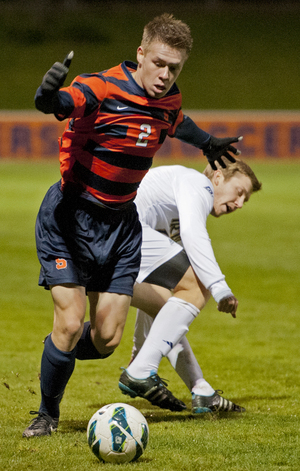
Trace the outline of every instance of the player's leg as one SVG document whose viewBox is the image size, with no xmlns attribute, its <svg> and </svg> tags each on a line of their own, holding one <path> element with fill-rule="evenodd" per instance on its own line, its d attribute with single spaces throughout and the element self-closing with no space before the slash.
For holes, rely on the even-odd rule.
<svg viewBox="0 0 300 471">
<path fill-rule="evenodd" d="M 134 294 L 131 305 L 138 306 L 136 318 L 131 359 L 132 362 L 141 349 L 153 323 L 153 319 L 172 295 L 170 291 L 160 286 L 143 283 L 140 284 L 136 283 L 134 289 Z M 203 378 L 202 371 L 192 350 L 186 338 L 184 336 L 181 341 L 170 352 L 167 356 L 171 364 L 190 390 Z M 189 275 L 193 278 L 193 272 L 187 271 L 185 277 L 187 280 Z M 195 301 L 197 295 L 194 295 L 194 301 L 199 303 L 199 299 Z M 195 280 L 196 289 L 198 285 Z M 184 287 L 187 289 L 187 282 Z M 191 290 L 194 284 L 191 283 Z"/>
<path fill-rule="evenodd" d="M 86 298 L 85 289 L 88 272 L 84 269 L 88 262 L 82 247 L 86 247 L 85 240 L 81 246 L 81 233 L 85 235 L 87 231 L 82 230 L 83 224 L 90 221 L 77 206 L 76 198 L 68 198 L 61 190 L 59 181 L 48 190 L 42 203 L 36 221 L 36 242 L 37 252 L 41 265 L 39 284 L 51 290 L 54 306 L 54 320 L 53 333 L 46 338 L 41 363 L 41 393 L 42 397 L 38 415 L 24 432 L 23 436 L 27 437 L 43 435 L 50 435 L 57 427 L 59 415 L 59 405 L 66 385 L 73 371 L 75 363 L 76 345 L 82 331 L 86 307 Z M 80 211 L 79 225 L 76 220 Z"/>
<path fill-rule="evenodd" d="M 134 295 L 132 301 L 132 305 L 138 306 L 136 318 L 131 359 L 131 363 L 139 352 L 143 345 L 145 340 L 148 335 L 154 319 L 158 312 L 172 295 L 170 291 L 160 286 L 143 283 L 140 284 L 136 283 L 134 289 Z M 171 350 L 167 357 L 173 367 L 178 374 L 190 390 L 203 379 L 202 371 L 192 350 L 186 338 L 184 336 L 181 341 Z"/>
<path fill-rule="evenodd" d="M 203 373 L 199 364 L 186 337 L 183 337 L 178 343 L 170 352 L 167 357 L 174 369 L 192 393 L 210 395 L 214 393 L 214 390 L 204 378 Z M 154 319 L 140 309 L 137 310 L 134 335 L 133 339 L 134 343 L 132 351 L 131 362 L 136 357 L 143 345 L 149 333 Z M 155 292 L 158 289 L 163 290 L 163 288 L 153 285 L 149 285 L 149 287 L 153 287 Z M 141 287 L 147 285 L 145 282 Z M 144 290 L 140 289 L 141 293 Z M 169 292 L 169 297 L 172 295 Z M 147 302 L 150 304 L 150 300 Z"/>
<path fill-rule="evenodd" d="M 89 292 L 90 308 L 90 334 L 91 340 L 102 358 L 112 354 L 119 344 L 121 340 L 130 304 L 131 298 L 129 295 L 114 293 L 101 293 Z"/>
<path fill-rule="evenodd" d="M 173 346 L 172 342 L 176 344 L 187 331 L 188 327 L 199 311 L 192 305 L 183 300 L 181 304 L 177 300 L 173 302 L 171 297 L 160 311 L 158 315 L 155 319 L 148 335 L 138 355 L 122 374 L 119 381 L 119 386 L 123 393 L 132 397 L 139 396 L 143 397 L 159 407 L 179 411 L 185 408 L 184 404 L 173 396 L 157 373 L 159 364 L 163 356 L 167 356 Z M 159 326 L 155 325 L 158 318 Z M 172 321 L 176 318 L 176 323 Z"/>
<path fill-rule="evenodd" d="M 84 318 L 86 309 L 86 295 L 84 287 L 71 284 L 67 284 L 63 285 L 56 285 L 51 287 L 51 293 L 54 305 L 54 315 L 53 330 L 51 336 L 53 342 L 58 349 L 68 352 L 74 350 L 82 331 Z"/>
<path fill-rule="evenodd" d="M 128 374 L 135 378 L 145 378 L 152 374 L 157 372 L 159 364 L 163 356 L 167 356 L 171 350 L 187 332 L 190 325 L 206 302 L 205 296 L 201 292 L 201 291 L 190 266 L 183 278 L 188 279 L 185 281 L 181 281 L 181 288 L 177 290 L 180 296 L 182 291 L 184 299 L 173 296 L 169 298 L 159 312 L 154 321 L 148 336 L 143 346 L 135 360 L 131 363 L 127 369 Z M 190 290 L 186 289 L 190 285 Z M 190 293 L 190 298 L 187 294 Z"/>
<path fill-rule="evenodd" d="M 51 287 L 51 292 L 54 304 L 54 321 L 52 334 L 46 338 L 41 363 L 41 378 L 40 382 L 41 394 L 41 400 L 38 415 L 24 432 L 22 436 L 27 437 L 49 435 L 57 429 L 60 412 L 59 407 L 65 388 L 73 372 L 75 364 L 76 348 L 76 344 L 81 334 L 85 315 L 86 305 L 86 301 L 85 288 L 73 285 L 56 285 Z"/>
<path fill-rule="evenodd" d="M 136 356 L 137 352 L 133 352 L 136 357 L 125 371 L 121 375 L 119 386 L 124 393 L 135 391 L 140 387 L 136 380 L 142 380 L 144 384 L 151 378 L 157 378 L 157 370 L 162 356 L 167 356 L 179 375 L 187 385 L 192 393 L 192 408 L 194 413 L 208 412 L 214 410 L 231 410 L 240 411 L 244 409 L 221 397 L 206 381 L 203 377 L 202 371 L 184 334 L 193 319 L 193 315 L 197 315 L 197 309 L 202 309 L 210 298 L 210 294 L 197 278 L 191 266 L 174 289 L 174 296 L 169 299 L 156 318 L 150 332 L 149 337 L 143 345 L 148 329 L 143 325 L 144 317 L 137 320 L 135 338 L 137 344 L 143 344 L 140 353 Z M 143 286 L 147 286 L 147 283 L 143 283 L 139 286 L 139 296 L 133 297 L 132 304 L 146 310 L 150 310 L 152 299 L 148 295 L 152 290 L 148 288 L 143 296 Z M 173 342 L 164 338 L 173 334 L 174 346 L 177 340 L 177 345 L 172 348 Z M 155 306 L 159 305 L 159 298 L 155 297 L 158 303 L 154 303 L 154 314 Z M 147 322 L 149 328 L 152 322 Z M 154 288 L 159 291 L 159 287 Z M 187 305 L 188 309 L 184 310 Z M 165 299 L 169 296 L 165 295 Z"/>
<path fill-rule="evenodd" d="M 133 339 L 133 345 L 131 354 L 130 363 L 134 360 L 137 355 L 142 347 L 144 342 L 148 335 L 154 319 L 149 315 L 141 309 L 137 309 L 135 325 Z"/>
<path fill-rule="evenodd" d="M 132 250 L 124 259 L 120 260 L 120 266 L 113 269 L 112 284 L 109 280 L 105 287 L 110 289 L 111 292 L 120 293 L 124 292 L 124 288 L 127 284 L 135 281 L 135 271 L 138 270 L 138 279 L 142 279 L 150 275 L 160 265 L 165 261 L 180 253 L 183 249 L 178 244 L 174 243 L 167 237 L 150 228 L 146 225 L 143 225 L 143 235 L 142 260 L 136 258 L 136 250 L 131 254 Z M 106 353 L 98 351 L 104 349 L 93 325 L 93 333 L 91 336 L 91 327 L 88 321 L 84 326 L 83 332 L 77 346 L 77 358 L 82 360 L 103 358 Z M 139 294 L 139 284 L 136 283 L 134 289 L 134 297 L 141 306 L 143 306 L 144 299 L 147 304 L 149 313 L 155 316 L 161 307 L 170 296 L 170 290 L 156 287 L 163 291 L 163 294 L 149 284 L 144 284 L 142 295 Z M 105 285 L 105 275 L 99 273 L 98 280 L 94 279 L 92 289 L 89 290 L 92 317 L 96 319 L 95 313 L 101 310 L 97 307 L 98 299 L 90 292 L 103 292 L 103 285 Z M 133 288 L 129 286 L 127 287 L 125 293 L 133 295 Z M 165 282 L 177 284 L 177 283 L 164 276 Z M 156 246 L 156 252 L 153 258 L 153 246 Z M 130 221 L 130 229 L 134 229 L 134 224 Z M 172 272 L 176 273 L 176 267 L 173 266 Z M 101 325 L 98 325 L 98 332 L 101 332 Z M 94 343 L 94 338 L 97 343 L 98 349 Z M 177 274 L 177 279 L 182 278 Z M 99 315 L 100 320 L 103 315 Z M 113 278 L 116 273 L 115 281 Z M 147 300 L 151 300 L 150 304 Z"/>
<path fill-rule="evenodd" d="M 152 317 L 154 319 L 160 310 L 167 301 L 172 295 L 171 290 L 156 284 L 151 284 L 147 282 L 141 283 L 135 283 L 134 287 L 133 296 L 131 300 L 131 306 L 139 309 L 143 311 L 147 312 L 148 316 Z"/>
<path fill-rule="evenodd" d="M 155 317 L 160 309 L 171 295 L 170 290 L 158 286 L 145 283 L 140 284 L 136 283 L 134 286 L 134 294 L 131 300 L 131 306 L 134 299 L 134 304 L 137 305 L 146 307 L 149 314 Z M 103 342 L 99 340 L 99 335 L 95 337 L 95 327 L 93 327 L 93 333 L 91 336 L 91 321 L 85 322 L 82 334 L 77 344 L 76 358 L 82 360 L 86 360 L 106 358 L 111 353 L 108 353 L 106 348 L 103 347 Z M 95 312 L 100 310 L 96 307 L 98 293 L 89 293 L 90 302 L 92 307 L 91 310 L 95 319 Z M 142 344 L 146 338 L 143 337 L 136 340 Z M 120 297 L 116 294 L 116 301 Z M 95 347 L 97 342 L 99 350 Z M 103 293 L 100 295 L 103 300 Z M 100 325 L 97 330 L 100 332 Z M 152 319 L 148 316 L 149 319 Z"/>
<path fill-rule="evenodd" d="M 49 336 L 45 342 L 41 366 L 41 387 L 42 399 L 39 411 L 55 418 L 59 418 L 59 401 L 62 396 L 68 381 L 74 369 L 75 363 L 76 345 L 82 331 L 86 308 L 86 301 L 85 288 L 81 286 L 66 285 L 64 286 L 57 285 L 50 288 L 54 304 L 54 322 L 52 335 Z"/>
<path fill-rule="evenodd" d="M 176 285 L 190 265 L 188 260 L 181 246 L 162 234 L 152 229 L 148 225 L 143 225 L 142 261 L 137 282 L 141 284 L 144 280 L 148 283 L 142 283 L 145 287 L 149 283 L 154 283 L 170 290 Z M 157 374 L 158 365 L 161 359 L 161 352 L 155 344 L 155 340 L 151 335 L 151 339 L 146 341 L 149 346 L 151 351 L 149 357 L 147 351 L 147 346 L 142 348 L 146 361 L 145 369 L 138 360 L 137 368 L 133 368 L 133 379 L 126 370 L 122 373 L 119 384 L 120 389 L 124 392 L 134 396 L 138 395 L 142 397 L 146 397 L 150 402 L 163 408 L 168 408 L 172 410 L 181 410 L 186 407 L 182 402 L 178 400 L 166 389 L 164 384 Z M 136 283 L 132 305 L 144 309 L 147 304 L 145 300 L 149 295 L 149 291 L 143 295 L 138 296 L 139 285 Z M 183 300 L 185 316 L 188 317 L 188 325 L 198 312 L 196 308 Z M 164 312 L 162 318 L 166 313 L 166 323 L 163 328 L 169 327 L 169 313 L 178 307 L 174 305 L 170 309 L 170 299 L 163 307 Z M 179 338 L 175 338 L 177 342 L 186 331 L 185 319 L 180 327 Z M 146 312 L 150 312 L 149 306 L 153 306 L 153 299 L 155 298 L 150 296 L 150 301 Z M 170 293 L 164 296 L 164 301 L 170 297 Z M 158 298 L 157 307 L 161 306 L 161 302 Z M 133 384 L 136 378 L 139 380 L 137 385 Z M 138 297 L 141 302 L 138 306 Z M 176 299 L 175 304 L 180 304 Z M 150 355 L 154 352 L 154 358 Z M 129 367 L 136 362 L 137 358 Z M 153 374 L 150 374 L 153 367 Z"/>
<path fill-rule="evenodd" d="M 214 390 L 208 382 L 203 377 L 202 371 L 186 338 L 182 337 L 175 347 L 167 355 L 169 360 L 192 393 L 192 410 L 195 414 L 214 411 L 239 412 L 245 412 L 244 408 L 221 396 L 219 390 Z M 174 289 L 174 297 L 188 302 L 202 310 L 210 298 L 210 293 L 204 286 L 197 277 L 191 266 Z M 157 330 L 160 327 L 158 323 Z"/>
<path fill-rule="evenodd" d="M 186 407 L 168 391 L 162 381 L 157 374 L 158 367 L 161 360 L 162 356 L 167 356 L 170 351 L 188 331 L 188 327 L 197 315 L 199 311 L 197 307 L 187 301 L 172 297 L 166 302 L 155 319 L 149 334 L 144 344 L 137 357 L 121 375 L 119 383 L 119 387 L 125 394 L 136 395 L 146 398 L 155 405 L 172 410 L 181 410 Z M 156 271 L 156 279 L 169 280 L 164 266 L 160 274 L 158 268 Z M 183 256 L 181 252 L 172 258 L 176 266 L 176 261 Z M 137 300 L 133 299 L 132 304 L 138 307 L 145 306 L 145 304 L 137 306 Z M 174 278 L 174 274 L 175 270 L 170 269 L 170 279 Z M 157 388 L 161 388 L 161 395 L 157 394 Z M 177 267 L 180 268 L 181 262 Z"/>
<path fill-rule="evenodd" d="M 139 271 L 141 255 L 141 247 L 142 237 L 141 228 L 135 206 L 134 205 L 126 211 L 113 214 L 109 214 L 108 223 L 113 219 L 115 223 L 105 233 L 104 239 L 100 252 L 96 243 L 94 250 L 97 266 L 94 267 L 93 276 L 88 285 L 87 290 L 90 303 L 90 323 L 85 323 L 82 335 L 77 346 L 77 358 L 82 360 L 104 358 L 111 354 L 120 342 L 133 293 L 133 286 Z M 106 224 L 104 212 L 98 222 L 99 226 Z M 98 232 L 104 233 L 105 227 Z"/>
<path fill-rule="evenodd" d="M 176 286 L 190 266 L 189 261 L 181 245 L 175 242 L 165 235 L 155 230 L 143 223 L 142 226 L 142 255 L 140 269 L 138 277 L 134 287 L 134 294 L 132 300 L 131 305 L 145 312 L 153 317 L 155 317 L 161 308 L 164 306 L 171 296 L 170 290 Z M 138 336 L 138 332 L 136 332 L 136 337 Z"/>
</svg>

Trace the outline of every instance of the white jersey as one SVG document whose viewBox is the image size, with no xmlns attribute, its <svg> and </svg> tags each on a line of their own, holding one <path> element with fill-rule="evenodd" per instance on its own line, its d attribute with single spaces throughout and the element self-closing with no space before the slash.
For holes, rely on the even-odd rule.
<svg viewBox="0 0 300 471">
<path fill-rule="evenodd" d="M 173 166 L 163 166 L 151 169 L 144 178 L 138 190 L 135 201 L 141 222 L 160 232 L 164 232 L 175 241 L 181 240 L 190 262 L 196 274 L 205 287 L 210 290 L 212 295 L 217 302 L 226 297 L 233 295 L 215 258 L 210 239 L 206 227 L 206 221 L 213 208 L 214 189 L 210 180 L 200 172 L 180 165 Z"/>
</svg>

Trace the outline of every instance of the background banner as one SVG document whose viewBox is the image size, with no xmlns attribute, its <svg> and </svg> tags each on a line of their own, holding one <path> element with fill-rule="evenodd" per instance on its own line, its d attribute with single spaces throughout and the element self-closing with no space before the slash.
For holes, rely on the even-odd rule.
<svg viewBox="0 0 300 471">
<path fill-rule="evenodd" d="M 300 159 L 300 111 L 185 111 L 200 127 L 211 134 L 219 137 L 243 135 L 244 139 L 237 145 L 242 152 L 243 158 L 274 159 Z M 9 111 L 0 113 L 0 158 L 19 159 L 39 159 L 58 158 L 58 138 L 63 132 L 66 122 L 59 122 L 51 115 L 44 115 L 40 112 L 30 111 Z M 175 160 L 199 158 L 199 151 L 191 146 L 180 142 L 176 139 L 167 138 L 160 151 L 156 154 L 156 158 Z"/>
</svg>

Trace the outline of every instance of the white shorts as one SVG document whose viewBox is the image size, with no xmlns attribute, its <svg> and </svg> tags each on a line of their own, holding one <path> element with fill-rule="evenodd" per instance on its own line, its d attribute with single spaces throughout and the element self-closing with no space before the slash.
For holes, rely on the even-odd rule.
<svg viewBox="0 0 300 471">
<path fill-rule="evenodd" d="M 180 262 L 182 267 L 182 277 L 185 272 L 189 263 L 182 246 L 171 239 L 167 236 L 153 229 L 146 224 L 142 223 L 142 254 L 140 270 L 136 282 L 141 283 L 152 273 L 177 255 L 182 252 L 184 253 L 184 257 L 182 257 Z"/>
</svg>

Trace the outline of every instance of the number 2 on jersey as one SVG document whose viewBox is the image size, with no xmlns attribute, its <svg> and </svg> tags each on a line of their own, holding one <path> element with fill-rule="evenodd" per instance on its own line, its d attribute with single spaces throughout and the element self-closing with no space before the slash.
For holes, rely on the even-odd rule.
<svg viewBox="0 0 300 471">
<path fill-rule="evenodd" d="M 139 127 L 142 131 L 139 135 L 138 139 L 136 142 L 136 146 L 146 147 L 148 144 L 148 139 L 146 139 L 150 136 L 151 132 L 151 126 L 148 124 L 143 124 Z"/>
</svg>

